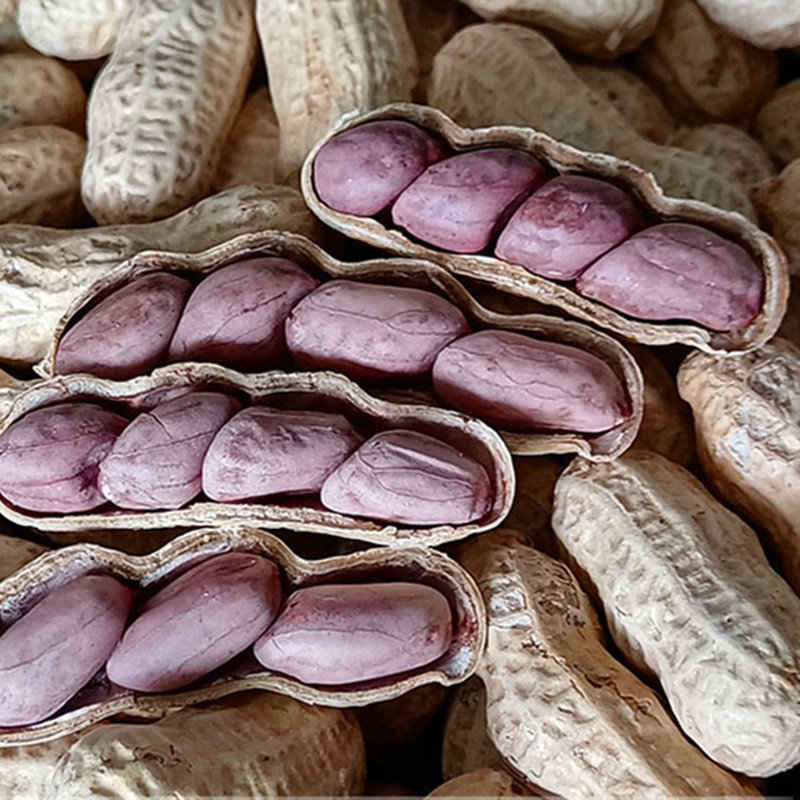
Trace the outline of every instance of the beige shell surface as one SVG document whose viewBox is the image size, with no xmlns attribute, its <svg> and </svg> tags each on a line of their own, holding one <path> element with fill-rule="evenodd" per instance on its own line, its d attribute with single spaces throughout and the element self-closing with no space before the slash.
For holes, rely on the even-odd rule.
<svg viewBox="0 0 800 800">
<path fill-rule="evenodd" d="M 558 0 L 465 0 L 470 7 L 485 19 L 521 23 L 544 29 L 561 47 L 598 58 L 612 58 L 634 49 L 656 30 L 664 0 L 572 0 L 565 2 Z"/>
<path fill-rule="evenodd" d="M 302 170 L 302 192 L 311 210 L 326 224 L 348 236 L 401 256 L 431 260 L 458 275 L 546 304 L 633 341 L 652 345 L 680 343 L 709 352 L 747 350 L 767 342 L 775 333 L 787 306 L 788 274 L 784 256 L 774 240 L 738 214 L 727 213 L 701 202 L 667 197 L 652 176 L 631 163 L 609 156 L 577 150 L 533 129 L 502 126 L 475 129 L 463 128 L 436 108 L 397 103 L 361 116 L 346 118 L 311 150 Z M 530 153 L 561 173 L 577 172 L 608 180 L 630 191 L 656 219 L 694 223 L 710 229 L 744 247 L 764 272 L 765 290 L 761 311 L 749 326 L 733 332 L 715 332 L 690 323 L 663 323 L 635 320 L 581 296 L 563 284 L 537 276 L 523 268 L 487 255 L 461 255 L 448 253 L 417 243 L 398 229 L 389 229 L 378 220 L 339 213 L 323 203 L 316 191 L 313 178 L 313 161 L 322 146 L 337 133 L 376 119 L 400 119 L 412 122 L 447 142 L 455 152 L 491 146 L 507 146 Z"/>
<path fill-rule="evenodd" d="M 400 524 L 368 520 L 326 510 L 315 500 L 303 499 L 266 502 L 216 503 L 201 499 L 173 511 L 138 512 L 119 509 L 68 515 L 42 515 L 17 509 L 0 498 L 0 513 L 13 522 L 48 533 L 102 530 L 130 531 L 243 523 L 269 529 L 287 528 L 391 545 L 421 544 L 432 547 L 496 527 L 507 515 L 514 498 L 515 478 L 510 454 L 499 434 L 484 423 L 451 410 L 413 405 L 391 403 L 374 398 L 345 377 L 332 372 L 262 373 L 245 376 L 219 366 L 188 363 L 158 369 L 150 375 L 123 382 L 113 382 L 84 375 L 61 376 L 35 385 L 17 397 L 8 414 L 0 423 L 0 433 L 27 412 L 55 403 L 78 399 L 109 405 L 123 411 L 151 407 L 178 392 L 201 388 L 231 393 L 250 402 L 280 407 L 303 408 L 341 413 L 363 429 L 373 432 L 406 427 L 440 439 L 478 462 L 485 469 L 494 493 L 490 507 L 481 519 L 465 524 L 414 528 Z"/>
<path fill-rule="evenodd" d="M 510 330 L 573 346 L 596 356 L 609 365 L 625 391 L 630 408 L 628 417 L 611 430 L 597 434 L 561 433 L 556 432 L 526 433 L 500 432 L 511 452 L 518 455 L 536 455 L 558 453 L 578 453 L 592 459 L 614 458 L 630 446 L 638 432 L 642 416 L 642 378 L 635 361 L 619 342 L 578 323 L 538 314 L 512 315 L 494 313 L 480 305 L 450 273 L 435 264 L 411 259 L 378 259 L 362 262 L 341 262 L 306 238 L 286 232 L 266 231 L 241 236 L 198 254 L 142 253 L 101 279 L 76 299 L 58 325 L 46 357 L 35 369 L 44 377 L 55 377 L 54 361 L 60 339 L 73 320 L 96 299 L 145 272 L 163 270 L 204 274 L 226 263 L 258 255 L 272 255 L 292 259 L 323 279 L 341 279 L 413 286 L 443 295 L 459 307 L 475 328 Z M 388 398 L 396 402 L 425 402 L 436 406 L 434 396 L 408 390 L 393 390 Z"/>
<path fill-rule="evenodd" d="M 447 781 L 428 794 L 426 798 L 477 797 L 481 798 L 538 797 L 538 794 L 534 794 L 526 787 L 516 785 L 509 774 L 495 769 L 483 768 L 454 778 Z"/>
<path fill-rule="evenodd" d="M 363 112 L 391 102 L 409 100 L 418 76 L 415 50 L 404 20 L 399 0 L 256 0 L 256 16 L 259 36 L 267 67 L 275 110 L 280 125 L 279 180 L 291 179 L 314 144 L 342 114 L 354 111 Z"/>
<path fill-rule="evenodd" d="M 149 222 L 175 213 L 207 196 L 226 140 L 242 104 L 253 65 L 255 50 L 255 29 L 252 0 L 139 0 L 126 18 L 112 54 L 93 84 L 87 115 L 88 149 L 82 177 L 82 195 L 88 212 L 101 224 Z"/>
<path fill-rule="evenodd" d="M 749 0 L 697 0 L 709 16 L 719 25 L 735 36 L 761 48 L 773 50 L 800 45 L 800 7 L 795 0 L 759 0 L 758 4 Z"/>
<path fill-rule="evenodd" d="M 773 556 L 778 570 L 800 595 L 800 349 L 784 340 L 777 338 L 753 353 L 729 358 L 718 358 L 695 354 L 686 359 L 679 373 L 680 393 L 693 410 L 700 458 L 705 474 L 725 501 L 760 529 L 767 549 Z"/>
<path fill-rule="evenodd" d="M 511 125 L 534 128 L 572 146 L 629 160 L 653 174 L 666 194 L 699 200 L 755 219 L 752 202 L 741 188 L 716 172 L 712 163 L 697 154 L 659 145 L 641 136 L 612 104 L 581 81 L 549 40 L 535 30 L 512 24 L 483 24 L 469 27 L 456 34 L 436 56 L 428 101 L 465 127 Z"/>
<path fill-rule="evenodd" d="M 84 212 L 80 194 L 80 176 L 86 150 L 86 142 L 78 133 L 53 125 L 32 125 L 0 131 L 0 223 L 17 223 L 63 227 L 74 225 L 80 220 Z"/>
<path fill-rule="evenodd" d="M 0 534 L 0 582 L 41 554 L 47 552 L 48 548 L 30 541 L 4 534 Z"/>
<path fill-rule="evenodd" d="M 759 187 L 757 201 L 758 209 L 767 229 L 771 232 L 785 253 L 788 263 L 789 272 L 793 275 L 800 275 L 800 157 L 786 166 L 778 175 L 767 181 Z"/>
<path fill-rule="evenodd" d="M 307 209 L 299 192 L 284 186 L 243 186 L 209 197 L 170 218 L 149 224 L 112 226 L 74 230 L 55 230 L 29 225 L 2 225 L 0 231 L 0 360 L 23 366 L 35 364 L 45 356 L 58 322 L 75 298 L 89 286 L 136 253 L 145 250 L 188 252 L 203 250 L 242 233 L 270 228 L 289 230 L 317 237 L 320 226 Z"/>
<path fill-rule="evenodd" d="M 683 737 L 655 693 L 609 655 L 603 644 L 602 631 L 595 612 L 567 566 L 526 546 L 517 533 L 501 530 L 478 538 L 459 548 L 459 560 L 476 577 L 489 613 L 489 639 L 478 673 L 486 686 L 488 733 L 504 759 L 523 776 L 549 794 L 580 798 L 647 800 L 656 797 L 712 797 L 754 795 L 734 777 L 710 761 Z"/>
<path fill-rule="evenodd" d="M 784 165 L 800 157 L 800 140 L 797 134 L 800 123 L 800 77 L 778 88 L 772 96 L 759 109 L 753 121 L 753 131 L 763 144 L 767 151 L 779 164 Z"/>
<path fill-rule="evenodd" d="M 791 282 L 791 289 L 788 308 L 780 329 L 777 336 L 787 340 L 796 347 L 800 347 L 800 280 L 796 277 L 792 277 Z M 0 382 L 0 404 L 2 401 L 2 385 Z"/>
<path fill-rule="evenodd" d="M 70 60 L 83 60 L 99 58 L 111 52 L 124 18 L 132 7 L 134 0 L 18 0 L 17 21 L 24 37 L 38 52 Z"/>
<path fill-rule="evenodd" d="M 116 724 L 103 726 L 81 737 L 59 763 L 42 800 L 73 800 L 77 798 L 101 797 L 134 800 L 173 798 L 203 798 L 358 797 L 364 792 L 365 778 L 364 743 L 357 723 L 350 712 L 307 705 L 291 698 L 272 693 L 261 692 L 244 694 L 195 708 L 188 708 L 154 724 Z"/>
<path fill-rule="evenodd" d="M 0 128 L 8 128 L 26 125 L 55 125 L 83 133 L 85 122 L 86 96 L 77 75 L 56 59 L 34 53 L 14 52 L 0 54 Z"/>
<path fill-rule="evenodd" d="M 347 555 L 308 561 L 295 556 L 281 540 L 265 532 L 239 525 L 188 532 L 148 556 L 132 556 L 95 545 L 76 545 L 47 554 L 0 583 L 0 622 L 5 628 L 50 592 L 85 574 L 109 574 L 142 590 L 158 590 L 171 578 L 204 559 L 232 551 L 256 553 L 271 559 L 281 568 L 288 591 L 325 583 L 407 580 L 424 583 L 445 595 L 453 612 L 453 638 L 449 650 L 431 665 L 395 676 L 343 686 L 311 686 L 263 668 L 249 652 L 243 653 L 209 676 L 183 690 L 162 694 L 142 694 L 111 685 L 103 670 L 62 709 L 46 721 L 24 727 L 0 729 L 0 747 L 36 743 L 64 735 L 121 712 L 150 711 L 191 705 L 251 689 L 285 694 L 307 703 L 338 707 L 356 707 L 397 698 L 415 688 L 432 683 L 448 686 L 461 682 L 474 673 L 486 640 L 485 612 L 479 592 L 469 574 L 447 555 L 425 547 L 375 548 Z"/>
<path fill-rule="evenodd" d="M 553 526 L 560 541 L 602 603 L 614 641 L 627 658 L 641 670 L 657 675 L 671 708 L 685 733 L 715 761 L 755 777 L 769 777 L 800 763 L 800 599 L 770 567 L 755 533 L 740 519 L 715 500 L 689 472 L 653 453 L 633 451 L 612 464 L 597 467 L 576 459 L 562 475 L 557 485 Z"/>
</svg>

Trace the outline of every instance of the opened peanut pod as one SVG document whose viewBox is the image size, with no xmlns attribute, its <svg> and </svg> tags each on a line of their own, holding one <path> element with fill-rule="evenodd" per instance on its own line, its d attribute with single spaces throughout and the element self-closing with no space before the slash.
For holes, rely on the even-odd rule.
<svg viewBox="0 0 800 800">
<path fill-rule="evenodd" d="M 787 0 L 0 0 L 0 797 L 4 800 L 259 800 L 282 797 L 622 800 L 800 798 L 800 288 L 800 1 Z"/>
</svg>

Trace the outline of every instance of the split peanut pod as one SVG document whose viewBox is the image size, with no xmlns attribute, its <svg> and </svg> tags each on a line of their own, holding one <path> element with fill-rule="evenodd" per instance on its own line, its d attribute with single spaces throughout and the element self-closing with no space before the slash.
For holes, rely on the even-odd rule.
<svg viewBox="0 0 800 800">
<path fill-rule="evenodd" d="M 642 381 L 637 365 L 620 343 L 581 324 L 542 315 L 502 315 L 485 310 L 444 268 L 415 259 L 380 259 L 356 263 L 342 263 L 302 236 L 272 230 L 238 237 L 199 254 L 146 253 L 134 257 L 94 284 L 74 302 L 60 323 L 46 357 L 36 370 L 44 376 L 82 372 L 112 379 L 131 378 L 168 362 L 211 361 L 246 372 L 287 367 L 334 370 L 373 387 L 392 387 L 394 398 L 413 399 L 402 392 L 423 388 L 426 398 L 485 420 L 500 430 L 513 454 L 578 453 L 590 459 L 612 459 L 628 448 L 638 433 L 642 412 Z"/>
<path fill-rule="evenodd" d="M 514 499 L 515 479 L 510 455 L 499 435 L 482 422 L 445 409 L 393 403 L 373 398 L 343 376 L 326 372 L 284 374 L 276 371 L 247 377 L 215 365 L 184 364 L 159 369 L 150 376 L 116 383 L 80 374 L 42 382 L 18 396 L 1 424 L 0 512 L 15 522 L 49 532 L 162 529 L 237 522 L 329 534 L 383 544 L 417 542 L 433 546 L 495 527 L 506 516 Z M 123 511 L 102 503 L 105 496 L 139 510 L 146 492 L 182 491 L 190 483 L 192 502 L 174 510 Z M 222 424 L 231 407 L 208 406 L 229 395 L 246 407 Z M 179 485 L 164 489 L 162 469 Z M 147 412 L 128 425 L 133 409 Z M 198 494 L 201 478 L 205 496 Z"/>
<path fill-rule="evenodd" d="M 381 548 L 309 562 L 296 557 L 278 538 L 251 528 L 233 526 L 189 532 L 152 554 L 137 557 L 94 545 L 75 545 L 45 555 L 0 583 L 0 663 L 31 650 L 30 663 L 17 664 L 0 691 L 0 746 L 31 744 L 64 735 L 123 711 L 151 712 L 193 704 L 253 688 L 286 694 L 307 703 L 351 708 L 391 699 L 425 684 L 454 685 L 474 673 L 485 642 L 485 612 L 473 580 L 457 563 L 438 551 L 416 547 Z M 116 612 L 79 587 L 89 581 L 108 584 L 128 606 Z M 100 664 L 68 691 L 64 685 L 74 677 L 72 663 L 102 650 Z M 33 624 L 37 609 L 49 610 L 50 625 L 62 625 L 60 633 Z M 39 721 L 8 725 L 19 705 Z M 94 613 L 89 622 L 80 598 Z M 55 691 L 65 696 L 53 708 Z M 220 565 L 238 559 L 235 568 Z M 82 650 L 71 647 L 81 639 Z"/>
<path fill-rule="evenodd" d="M 347 118 L 312 150 L 303 167 L 301 183 L 308 206 L 323 222 L 351 237 L 401 256 L 427 258 L 455 273 L 555 307 L 645 345 L 681 343 L 710 352 L 748 350 L 766 342 L 777 330 L 787 302 L 788 282 L 785 258 L 773 240 L 738 214 L 725 212 L 700 202 L 666 197 L 651 175 L 619 158 L 579 151 L 531 129 L 507 127 L 464 129 L 436 109 L 397 103 L 358 117 Z M 376 159 L 385 159 L 394 167 L 384 174 L 375 169 Z"/>
</svg>

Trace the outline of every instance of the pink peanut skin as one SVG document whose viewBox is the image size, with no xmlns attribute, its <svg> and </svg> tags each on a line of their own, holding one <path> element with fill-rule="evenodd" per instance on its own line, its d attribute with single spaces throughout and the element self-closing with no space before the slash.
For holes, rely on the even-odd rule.
<svg viewBox="0 0 800 800">
<path fill-rule="evenodd" d="M 452 637 L 452 613 L 447 600 L 439 591 L 422 584 L 395 582 L 357 585 L 326 585 L 300 589 L 291 595 L 276 622 L 254 646 L 254 654 L 261 664 L 269 669 L 284 673 L 305 683 L 336 685 L 355 683 L 399 674 L 431 664 L 448 650 Z"/>
<path fill-rule="evenodd" d="M 203 464 L 202 483 L 205 494 L 214 501 L 228 502 L 281 493 L 297 494 L 318 492 L 326 477 L 360 445 L 363 439 L 344 416 L 334 413 L 280 410 L 261 406 L 254 406 L 241 411 L 224 425 L 213 440 Z"/>
<path fill-rule="evenodd" d="M 444 157 L 445 151 L 438 142 L 421 129 L 410 123 L 399 121 L 378 121 L 364 124 L 335 136 L 320 149 L 314 160 L 313 173 L 317 194 L 324 203 L 339 212 L 359 216 L 371 216 L 387 208 L 428 166 Z"/>
<path fill-rule="evenodd" d="M 538 340 L 522 334 L 503 331 L 484 331 L 459 339 L 440 353 L 433 367 L 434 389 L 445 403 L 503 429 L 530 432 L 549 430 L 594 433 L 609 430 L 624 420 L 630 412 L 623 385 L 608 365 L 597 357 L 572 346 Z"/>
<path fill-rule="evenodd" d="M 108 661 L 106 671 L 110 680 L 120 686 L 142 692 L 172 691 L 200 679 L 248 648 L 265 632 L 276 616 L 282 601 L 281 577 L 277 566 L 265 557 L 244 553 L 228 553 L 210 559 L 184 573 L 151 598 L 128 629 Z"/>
<path fill-rule="evenodd" d="M 545 167 L 531 155 L 509 148 L 492 148 L 463 153 L 440 162 L 430 167 L 402 193 L 392 208 L 393 222 L 423 242 L 457 253 L 476 253 L 486 248 L 495 234 L 522 200 L 547 178 Z"/>
<path fill-rule="evenodd" d="M 114 292 L 98 304 L 66 332 L 59 343 L 55 358 L 55 370 L 57 374 L 87 373 L 112 380 L 124 380 L 150 372 L 164 357 L 184 306 L 192 287 L 190 282 L 174 275 L 155 273 L 140 278 Z"/>
<path fill-rule="evenodd" d="M 581 275 L 576 286 L 579 293 L 636 318 L 655 320 L 689 320 L 715 331 L 732 331 L 748 325 L 759 313 L 763 294 L 764 278 L 759 268 L 743 248 L 706 229 L 686 223 L 666 223 L 645 229 L 601 258 Z"/>
<path fill-rule="evenodd" d="M 495 253 L 501 259 L 523 266 L 532 273 L 559 280 L 573 280 L 596 259 L 643 227 L 645 223 L 644 214 L 634 198 L 609 182 L 581 176 L 566 175 L 553 179 L 542 186 L 520 206 L 498 238 Z"/>
<path fill-rule="evenodd" d="M 0 637 L 0 726 L 30 725 L 42 721 L 56 712 L 92 678 L 107 660 L 122 634 L 134 597 L 134 592 L 110 576 L 91 575 L 79 578 L 52 592 L 8 628 Z"/>
<path fill-rule="evenodd" d="M 429 525 L 466 523 L 481 518 L 490 508 L 493 492 L 489 477 L 482 466 L 450 445 L 435 438 L 412 430 L 398 429 L 379 433 L 370 439 L 330 475 L 322 486 L 321 499 L 324 506 L 336 512 L 407 524 Z"/>
<path fill-rule="evenodd" d="M 189 299 L 170 344 L 167 357 L 170 362 L 197 361 L 217 363 L 244 372 L 261 371 L 278 366 L 285 356 L 284 323 L 293 306 L 318 285 L 318 281 L 294 262 L 280 258 L 264 257 L 244 260 L 216 270 L 199 284 Z"/>
<path fill-rule="evenodd" d="M 125 418 L 92 403 L 72 402 L 35 410 L 14 422 L 0 435 L 0 495 L 20 508 L 47 513 L 67 513 L 91 510 L 104 504 L 106 500 L 97 486 L 98 466 L 128 422 Z"/>
<path fill-rule="evenodd" d="M 137 417 L 125 429 L 101 463 L 99 469 L 99 487 L 105 497 L 119 507 L 130 509 L 173 509 L 182 507 L 202 491 L 201 473 L 204 457 L 216 433 L 241 406 L 236 399 L 224 394 L 209 392 L 193 392 L 168 401 Z"/>
<path fill-rule="evenodd" d="M 303 369 L 328 369 L 338 371 L 358 380 L 400 379 L 407 380 L 427 376 L 440 349 L 470 331 L 469 325 L 460 310 L 447 300 L 433 293 L 413 288 L 375 285 L 339 280 L 324 285 L 305 297 L 293 310 L 286 322 L 286 338 L 291 357 Z"/>
</svg>

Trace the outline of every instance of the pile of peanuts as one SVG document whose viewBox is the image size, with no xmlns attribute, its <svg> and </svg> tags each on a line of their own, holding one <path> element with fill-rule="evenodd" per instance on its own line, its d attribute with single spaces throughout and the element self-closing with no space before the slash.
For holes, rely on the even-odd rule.
<svg viewBox="0 0 800 800">
<path fill-rule="evenodd" d="M 0 793 L 4 798 L 362 796 L 620 798 L 799 796 L 800 782 L 800 303 L 800 2 L 789 0 L 0 0 Z"/>
</svg>

